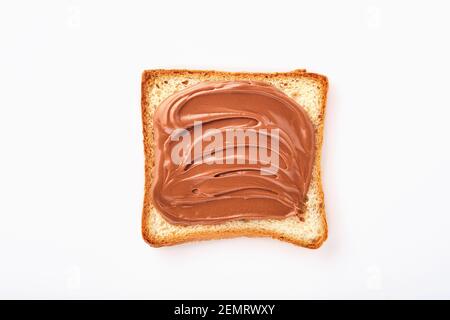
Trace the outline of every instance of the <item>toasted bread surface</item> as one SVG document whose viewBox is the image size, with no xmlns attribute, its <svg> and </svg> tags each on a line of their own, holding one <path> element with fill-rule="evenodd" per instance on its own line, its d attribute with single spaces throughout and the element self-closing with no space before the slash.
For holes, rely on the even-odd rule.
<svg viewBox="0 0 450 320">
<path fill-rule="evenodd" d="M 145 70 L 142 75 L 142 92 L 141 101 L 145 159 L 145 184 L 144 201 L 142 217 L 142 234 L 145 241 L 155 247 L 167 246 L 192 241 L 227 238 L 240 236 L 255 237 L 270 237 L 308 248 L 318 248 L 327 239 L 327 225 L 324 204 L 324 197 L 321 180 L 321 151 L 328 82 L 325 76 L 307 72 L 299 69 L 291 72 L 279 73 L 255 73 L 233 72 L 177 70 Z M 312 177 L 307 195 L 306 208 L 302 220 L 297 216 L 292 216 L 281 220 L 269 219 L 239 220 L 228 221 L 224 223 L 211 225 L 193 225 L 185 226 L 169 224 L 153 206 L 151 193 L 152 175 L 152 169 L 155 164 L 153 117 L 154 112 L 163 100 L 178 91 L 202 81 L 219 81 L 221 80 L 250 80 L 263 81 L 271 84 L 299 103 L 307 112 L 313 124 L 315 131 L 316 146 Z"/>
</svg>

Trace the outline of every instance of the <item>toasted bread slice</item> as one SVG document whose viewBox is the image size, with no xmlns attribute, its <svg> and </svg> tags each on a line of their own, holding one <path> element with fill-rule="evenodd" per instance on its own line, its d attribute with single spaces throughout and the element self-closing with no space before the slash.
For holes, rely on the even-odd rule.
<svg viewBox="0 0 450 320">
<path fill-rule="evenodd" d="M 141 100 L 145 157 L 145 191 L 142 221 L 142 232 L 144 240 L 154 247 L 167 246 L 190 241 L 226 238 L 241 236 L 254 237 L 270 237 L 289 242 L 301 246 L 311 248 L 318 248 L 327 239 L 327 226 L 324 205 L 324 198 L 321 181 L 321 171 L 320 167 L 324 120 L 328 82 L 325 76 L 299 70 L 283 73 L 243 73 L 208 71 L 171 70 L 145 70 L 142 75 L 142 96 Z M 217 81 L 219 80 L 252 80 L 263 81 L 271 84 L 295 100 L 305 108 L 315 128 L 316 147 L 312 178 L 307 195 L 306 210 L 301 220 L 298 216 L 293 216 L 280 220 L 271 219 L 261 220 L 238 220 L 212 225 L 192 225 L 186 226 L 174 225 L 166 221 L 154 207 L 152 203 L 151 187 L 152 181 L 152 169 L 155 164 L 154 152 L 155 144 L 153 136 L 153 113 L 163 100 L 178 91 L 201 81 Z"/>
</svg>

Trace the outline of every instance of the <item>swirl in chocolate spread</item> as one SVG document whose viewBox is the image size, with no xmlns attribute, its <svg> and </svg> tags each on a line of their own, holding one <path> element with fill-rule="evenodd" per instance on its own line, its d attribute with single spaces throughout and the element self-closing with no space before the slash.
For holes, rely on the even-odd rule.
<svg viewBox="0 0 450 320">
<path fill-rule="evenodd" d="M 153 169 L 152 194 L 154 206 L 169 223 L 185 225 L 200 224 L 211 224 L 240 219 L 280 219 L 302 213 L 311 178 L 315 146 L 314 128 L 305 110 L 292 99 L 271 85 L 262 82 L 246 81 L 216 81 L 198 83 L 174 94 L 162 102 L 154 113 L 155 165 Z M 239 128 L 250 134 L 239 142 L 227 134 Z M 256 140 L 249 137 L 252 132 L 258 133 Z M 256 154 L 259 161 L 251 161 Z M 172 156 L 181 155 L 177 161 Z M 224 139 L 219 139 L 221 132 Z"/>
</svg>

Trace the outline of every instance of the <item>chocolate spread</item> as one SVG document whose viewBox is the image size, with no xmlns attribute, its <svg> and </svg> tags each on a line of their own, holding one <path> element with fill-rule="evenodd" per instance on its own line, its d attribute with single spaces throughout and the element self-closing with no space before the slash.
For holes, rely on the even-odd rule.
<svg viewBox="0 0 450 320">
<path fill-rule="evenodd" d="M 302 213 L 311 178 L 315 147 L 314 127 L 302 106 L 274 87 L 263 82 L 245 81 L 214 81 L 198 83 L 174 94 L 162 102 L 154 113 L 155 163 L 153 170 L 152 192 L 153 204 L 165 219 L 173 224 L 187 225 L 220 223 L 240 219 L 280 219 Z M 231 133 L 237 129 L 256 133 L 256 140 L 246 136 L 240 140 Z M 207 147 L 214 141 L 214 148 Z M 257 155 L 257 162 L 250 160 Z M 270 158 L 278 160 L 269 163 Z"/>
</svg>

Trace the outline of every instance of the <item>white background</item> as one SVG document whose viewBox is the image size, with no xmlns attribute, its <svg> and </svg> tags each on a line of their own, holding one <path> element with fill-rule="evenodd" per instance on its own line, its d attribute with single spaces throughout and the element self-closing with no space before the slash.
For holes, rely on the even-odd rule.
<svg viewBox="0 0 450 320">
<path fill-rule="evenodd" d="M 449 44 L 448 2 L 374 1 L 271 1 L 139 1 L 54 1 L 1 1 L 0 12 L 0 298 L 392 298 L 450 298 L 450 210 L 449 197 L 450 165 Z M 322 165 L 330 237 L 319 250 L 310 250 L 269 239 L 237 239 L 205 242 L 160 249 L 151 248 L 141 239 L 140 227 L 144 180 L 144 161 L 140 107 L 140 78 L 142 70 L 156 68 L 218 69 L 232 71 L 287 71 L 300 67 L 327 75 L 330 81 Z"/>
</svg>

